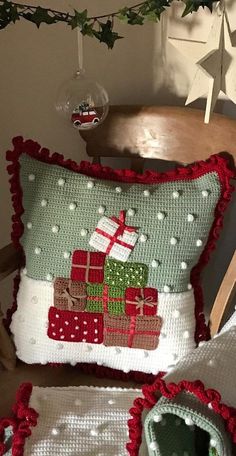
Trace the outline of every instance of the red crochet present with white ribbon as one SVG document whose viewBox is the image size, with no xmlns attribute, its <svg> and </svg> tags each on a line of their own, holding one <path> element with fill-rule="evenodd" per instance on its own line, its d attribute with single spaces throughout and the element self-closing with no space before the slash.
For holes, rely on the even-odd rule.
<svg viewBox="0 0 236 456">
<path fill-rule="evenodd" d="M 143 315 L 157 315 L 157 306 L 158 294 L 157 289 L 153 288 L 136 288 L 130 287 L 126 289 L 125 296 L 125 311 L 126 315 L 132 316 Z"/>
<path fill-rule="evenodd" d="M 104 325 L 103 320 L 103 314 L 99 313 L 77 312 L 72 312 L 58 309 L 54 307 L 50 307 L 48 317 L 49 322 L 48 331 L 48 337 L 55 340 L 71 342 L 84 342 L 96 344 L 101 344 L 103 341 L 103 329 Z"/>
<path fill-rule="evenodd" d="M 99 221 L 97 227 L 92 235 L 90 239 L 89 244 L 97 250 L 105 253 L 109 256 L 121 261 L 125 262 L 128 258 L 134 247 L 136 243 L 138 238 L 138 234 L 135 227 L 127 226 L 125 223 L 125 211 L 120 211 L 119 218 L 112 216 L 114 217 L 109 218 L 104 216 Z"/>
<path fill-rule="evenodd" d="M 101 283 L 104 281 L 104 272 L 105 254 L 96 252 L 92 252 L 81 250 L 74 250 L 72 257 L 72 262 L 71 279 L 73 280 L 82 282 Z"/>
</svg>

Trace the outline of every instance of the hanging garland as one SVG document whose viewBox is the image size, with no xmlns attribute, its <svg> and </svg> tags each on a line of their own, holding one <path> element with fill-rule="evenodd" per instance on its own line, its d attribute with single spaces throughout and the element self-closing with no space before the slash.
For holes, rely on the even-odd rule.
<svg viewBox="0 0 236 456">
<path fill-rule="evenodd" d="M 14 23 L 22 18 L 33 23 L 38 27 L 43 23 L 50 24 L 54 24 L 60 22 L 65 22 L 73 29 L 79 27 L 82 34 L 93 37 L 106 44 L 109 48 L 113 48 L 115 42 L 122 37 L 114 29 L 114 20 L 118 19 L 130 25 L 142 25 L 146 21 L 152 21 L 157 22 L 160 18 L 161 14 L 170 6 L 174 0 L 150 0 L 144 1 L 130 7 L 126 6 L 117 11 L 107 14 L 90 17 L 87 10 L 81 11 L 74 10 L 73 14 L 63 12 L 37 6 L 26 5 L 19 3 L 6 0 L 0 0 L 0 29 L 6 28 L 9 24 Z M 178 0 L 185 4 L 183 16 L 196 11 L 201 7 L 206 7 L 212 12 L 213 4 L 219 0 Z"/>
</svg>

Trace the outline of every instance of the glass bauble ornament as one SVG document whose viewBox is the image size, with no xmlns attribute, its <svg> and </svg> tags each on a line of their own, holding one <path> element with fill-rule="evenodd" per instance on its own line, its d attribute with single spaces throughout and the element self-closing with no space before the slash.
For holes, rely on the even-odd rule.
<svg viewBox="0 0 236 456">
<path fill-rule="evenodd" d="M 93 80 L 86 77 L 84 71 L 79 70 L 72 79 L 63 83 L 58 92 L 56 104 L 56 109 L 58 113 L 71 122 L 74 127 L 80 130 L 85 130 L 92 129 L 101 124 L 106 118 L 109 108 L 109 100 L 107 92 L 100 84 Z"/>
</svg>

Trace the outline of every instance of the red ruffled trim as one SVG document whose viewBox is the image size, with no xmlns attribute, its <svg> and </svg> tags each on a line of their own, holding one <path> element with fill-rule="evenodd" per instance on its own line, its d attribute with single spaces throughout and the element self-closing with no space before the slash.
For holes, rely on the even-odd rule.
<svg viewBox="0 0 236 456">
<path fill-rule="evenodd" d="M 226 428 L 231 435 L 233 443 L 236 443 L 236 409 L 228 406 L 221 402 L 221 396 L 219 392 L 213 389 L 206 389 L 204 385 L 200 380 L 193 381 L 181 380 L 178 384 L 172 383 L 166 383 L 164 379 L 159 378 L 151 385 L 144 385 L 142 389 L 143 395 L 145 397 L 135 399 L 133 406 L 130 410 L 130 414 L 132 418 L 128 420 L 130 442 L 126 446 L 130 456 L 138 456 L 140 447 L 142 440 L 142 433 L 143 429 L 142 420 L 142 415 L 144 410 L 150 410 L 158 401 L 157 393 L 159 392 L 163 396 L 169 399 L 173 399 L 182 391 L 186 391 L 193 394 L 205 405 L 211 404 L 213 410 L 222 417 L 226 425 Z"/>
<path fill-rule="evenodd" d="M 200 257 L 198 264 L 192 269 L 191 276 L 191 280 L 194 290 L 196 304 L 195 309 L 196 324 L 195 339 L 197 343 L 203 340 L 209 339 L 210 335 L 209 329 L 206 325 L 203 310 L 203 295 L 200 283 L 200 273 L 208 261 L 211 253 L 215 249 L 215 245 L 223 225 L 223 215 L 230 201 L 234 188 L 230 183 L 230 179 L 235 177 L 235 172 L 229 168 L 229 160 L 219 155 L 212 155 L 208 160 L 195 163 L 186 167 L 182 166 L 165 173 L 160 173 L 153 171 L 146 171 L 141 175 L 132 170 L 116 170 L 96 164 L 83 161 L 79 164 L 71 160 L 65 160 L 63 156 L 56 153 L 50 154 L 49 150 L 41 147 L 38 143 L 31 140 L 24 141 L 22 137 L 17 137 L 13 139 L 14 150 L 7 152 L 6 157 L 11 164 L 7 167 L 8 172 L 11 176 L 9 181 L 12 195 L 12 201 L 14 210 L 12 230 L 12 240 L 17 249 L 22 248 L 20 244 L 20 238 L 23 233 L 24 227 L 20 217 L 24 211 L 22 203 L 22 192 L 19 173 L 20 169 L 19 156 L 24 153 L 42 162 L 57 165 L 72 171 L 96 178 L 131 183 L 136 183 L 148 185 L 156 183 L 160 183 L 184 180 L 191 180 L 196 179 L 210 172 L 215 172 L 218 174 L 221 186 L 221 196 L 215 210 L 215 219 L 212 226 L 207 243 Z M 96 369 L 96 374 L 106 375 L 112 378 L 121 378 L 123 374 L 111 369 L 93 365 L 93 373 Z M 15 309 L 15 302 L 14 307 L 8 314 L 8 323 L 10 323 L 11 316 Z M 133 373 L 123 375 L 133 378 Z M 86 371 L 84 363 L 80 367 Z M 150 375 L 148 375 L 146 383 L 150 381 Z"/>
<path fill-rule="evenodd" d="M 25 441 L 31 434 L 31 427 L 35 427 L 37 424 L 37 420 L 39 415 L 34 409 L 29 407 L 29 402 L 31 395 L 33 386 L 29 383 L 22 384 L 17 392 L 16 399 L 16 403 L 13 408 L 13 410 L 17 424 L 17 426 L 13 435 L 12 446 L 12 456 L 24 456 L 24 449 Z"/>
</svg>

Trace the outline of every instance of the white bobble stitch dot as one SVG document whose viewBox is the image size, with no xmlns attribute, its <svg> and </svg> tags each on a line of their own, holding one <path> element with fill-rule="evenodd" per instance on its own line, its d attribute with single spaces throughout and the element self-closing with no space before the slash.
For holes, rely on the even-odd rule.
<svg viewBox="0 0 236 456">
<path fill-rule="evenodd" d="M 30 229 L 32 229 L 32 223 L 30 222 L 27 223 L 27 228 Z"/>
<path fill-rule="evenodd" d="M 200 341 L 198 345 L 200 347 L 204 346 L 206 342 L 204 341 Z"/>
<path fill-rule="evenodd" d="M 148 190 L 144 190 L 143 193 L 145 197 L 149 197 L 150 195 L 150 191 Z"/>
<path fill-rule="evenodd" d="M 163 339 L 164 339 L 168 336 L 164 333 L 162 331 L 160 334 L 160 338 Z"/>
<path fill-rule="evenodd" d="M 35 179 L 35 175 L 33 174 L 29 174 L 28 176 L 28 180 L 31 182 L 33 182 Z"/>
<path fill-rule="evenodd" d="M 158 445 L 156 441 L 152 441 L 149 446 L 149 448 L 153 451 L 159 450 L 158 449 Z"/>
<path fill-rule="evenodd" d="M 51 281 L 52 281 L 53 277 L 54 276 L 50 273 L 49 272 L 46 276 L 46 280 Z"/>
<path fill-rule="evenodd" d="M 215 359 L 210 359 L 207 364 L 207 365 L 211 367 L 215 367 L 216 366 L 216 362 Z"/>
<path fill-rule="evenodd" d="M 91 429 L 90 434 L 92 436 L 98 436 L 99 432 L 98 429 Z"/>
<path fill-rule="evenodd" d="M 209 195 L 209 190 L 204 190 L 200 193 L 202 193 L 202 197 L 205 198 L 207 198 Z"/>
<path fill-rule="evenodd" d="M 158 212 L 157 215 L 157 219 L 161 221 L 165 218 L 165 214 L 162 212 Z"/>
<path fill-rule="evenodd" d="M 161 263 L 157 260 L 152 260 L 151 266 L 154 268 L 157 268 L 160 264 Z"/>
<path fill-rule="evenodd" d="M 141 234 L 140 238 L 139 236 L 139 240 L 141 243 L 145 243 L 147 240 L 147 235 Z"/>
<path fill-rule="evenodd" d="M 58 179 L 58 183 L 57 181 L 58 185 L 58 186 L 63 187 L 65 183 L 65 179 L 62 178 Z"/>
<path fill-rule="evenodd" d="M 188 330 L 186 330 L 185 332 L 184 330 L 183 337 L 185 339 L 189 339 L 190 338 L 190 334 Z"/>
<path fill-rule="evenodd" d="M 90 189 L 92 189 L 94 186 L 94 182 L 93 181 L 89 181 L 87 184 L 87 188 Z"/>
<path fill-rule="evenodd" d="M 36 340 L 34 338 L 30 338 L 29 342 L 31 342 L 29 343 L 33 345 L 36 344 Z"/>
<path fill-rule="evenodd" d="M 180 194 L 179 191 L 173 191 L 172 195 L 174 199 L 175 199 L 179 198 Z"/>
<path fill-rule="evenodd" d="M 211 438 L 210 441 L 210 446 L 216 448 L 217 444 L 217 443 L 215 439 Z"/>
<path fill-rule="evenodd" d="M 62 350 L 64 347 L 62 343 L 58 343 L 60 344 L 57 344 L 57 348 L 58 350 Z"/>
<path fill-rule="evenodd" d="M 187 263 L 183 261 L 182 263 L 181 261 L 181 268 L 182 270 L 186 270 L 188 265 L 187 264 Z"/>
<path fill-rule="evenodd" d="M 135 214 L 135 210 L 131 208 L 129 208 L 128 211 L 128 215 L 130 216 L 134 216 Z"/>
<path fill-rule="evenodd" d="M 191 417 L 186 417 L 185 420 L 185 424 L 188 426 L 193 426 L 194 424 L 193 419 L 192 421 Z"/>
<path fill-rule="evenodd" d="M 76 203 L 73 202 L 69 204 L 69 210 L 74 211 L 76 208 Z"/>
<path fill-rule="evenodd" d="M 170 244 L 172 245 L 176 245 L 178 241 L 177 238 L 173 237 L 170 239 Z"/>
<path fill-rule="evenodd" d="M 165 285 L 163 289 L 163 290 L 165 293 L 169 293 L 171 291 L 171 287 L 169 285 Z"/>
<path fill-rule="evenodd" d="M 58 233 L 59 231 L 59 226 L 57 225 L 52 226 L 52 229 L 51 229 L 54 234 Z"/>
<path fill-rule="evenodd" d="M 193 222 L 195 220 L 195 216 L 192 214 L 188 214 L 187 219 L 188 222 Z"/>
<path fill-rule="evenodd" d="M 121 349 L 117 347 L 115 348 L 116 354 L 120 354 L 121 353 Z"/>
<path fill-rule="evenodd" d="M 87 352 L 91 352 L 93 348 L 91 347 L 93 346 L 88 345 L 87 348 Z"/>
<path fill-rule="evenodd" d="M 173 313 L 173 317 L 175 318 L 179 318 L 180 316 L 180 311 L 178 310 L 174 310 Z"/>
<path fill-rule="evenodd" d="M 109 400 L 108 401 L 109 406 L 110 405 L 114 405 L 116 402 L 116 401 L 111 399 Z"/>
<path fill-rule="evenodd" d="M 64 253 L 63 251 L 63 255 L 64 259 L 69 259 L 71 254 L 69 251 L 65 251 Z"/>
<path fill-rule="evenodd" d="M 80 234 L 83 238 L 84 237 L 88 234 L 88 230 L 85 229 L 81 229 Z"/>
<path fill-rule="evenodd" d="M 41 247 L 35 247 L 35 250 L 34 251 L 36 255 L 40 255 L 41 251 L 42 251 Z"/>
<path fill-rule="evenodd" d="M 51 430 L 52 435 L 56 436 L 60 434 L 60 430 L 57 428 L 52 428 L 52 432 Z"/>
<path fill-rule="evenodd" d="M 189 290 L 193 289 L 192 288 L 192 284 L 190 283 L 188 283 L 187 288 Z"/>
<path fill-rule="evenodd" d="M 163 418 L 162 415 L 158 414 L 153 417 L 154 422 L 158 423 L 162 421 Z"/>
<path fill-rule="evenodd" d="M 115 188 L 116 193 L 121 193 L 122 192 L 122 188 L 118 186 Z"/>
<path fill-rule="evenodd" d="M 196 242 L 196 246 L 199 247 L 201 247 L 203 245 L 203 241 L 200 239 L 199 238 Z"/>
<path fill-rule="evenodd" d="M 48 203 L 49 202 L 45 199 L 42 199 L 41 201 L 41 205 L 42 207 L 46 207 Z"/>
<path fill-rule="evenodd" d="M 105 212 L 105 207 L 104 206 L 100 206 L 98 209 L 98 213 L 100 214 L 104 214 Z"/>
</svg>

